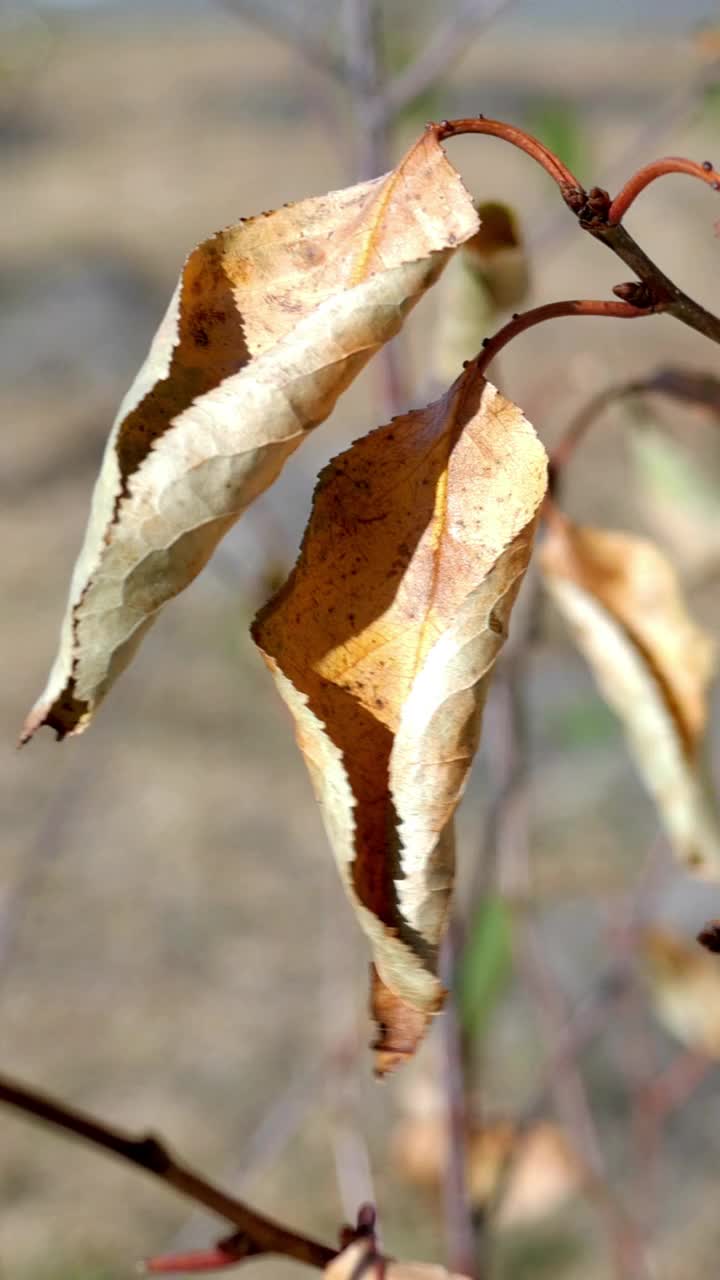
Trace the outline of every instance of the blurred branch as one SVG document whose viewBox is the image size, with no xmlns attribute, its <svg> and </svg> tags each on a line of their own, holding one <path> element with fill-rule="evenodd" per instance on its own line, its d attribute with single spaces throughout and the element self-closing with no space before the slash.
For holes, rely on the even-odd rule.
<svg viewBox="0 0 720 1280">
<path fill-rule="evenodd" d="M 202 1176 L 176 1160 L 159 1140 L 151 1135 L 137 1137 L 99 1121 L 44 1094 L 21 1085 L 6 1077 L 0 1075 L 0 1102 L 94 1145 L 126 1161 L 156 1177 L 180 1194 L 202 1205 L 239 1228 L 232 1238 L 232 1251 L 235 1258 L 271 1253 L 279 1254 L 322 1269 L 336 1256 L 336 1250 L 295 1232 L 259 1214 L 207 1181 Z"/>
<path fill-rule="evenodd" d="M 386 119 L 400 113 L 431 88 L 434 83 L 444 76 L 452 65 L 467 49 L 469 41 L 481 27 L 489 24 L 514 2 L 514 0 L 468 0 L 457 12 L 450 13 L 438 27 L 422 52 L 410 65 L 392 79 L 385 88 L 382 101 L 378 106 Z"/>
<path fill-rule="evenodd" d="M 703 68 L 702 72 L 679 88 L 676 92 L 665 95 L 645 117 L 629 141 L 611 162 L 605 180 L 609 186 L 617 186 L 626 171 L 639 163 L 651 148 L 655 148 L 670 129 L 687 120 L 701 101 L 703 94 L 717 79 L 720 69 L 720 62 L 715 61 Z M 564 236 L 562 219 L 555 215 L 530 234 L 530 249 L 547 253 L 554 242 Z"/>
<path fill-rule="evenodd" d="M 612 405 L 631 396 L 654 393 L 665 395 L 679 402 L 706 409 L 720 420 L 720 380 L 712 375 L 674 366 L 659 368 L 643 378 L 612 385 L 597 392 L 577 412 L 550 455 L 550 467 L 553 484 L 557 485 L 565 469 L 590 428 L 601 414 Z"/>
<path fill-rule="evenodd" d="M 583 1045 L 597 1033 L 629 978 L 625 973 L 605 973 L 581 1019 L 569 1011 L 567 999 L 549 964 L 533 920 L 525 916 L 523 944 L 518 948 L 522 975 L 540 1016 L 544 1039 L 550 1048 L 540 1091 L 523 1115 L 523 1124 L 536 1114 L 546 1092 L 551 1093 L 556 1111 L 591 1174 L 590 1190 L 605 1216 L 618 1277 L 636 1279 L 647 1274 L 644 1250 L 634 1224 L 630 1222 L 607 1181 L 602 1152 L 578 1060 Z M 516 897 L 528 899 L 530 883 L 529 729 L 525 704 L 525 691 L 531 654 L 539 629 L 542 598 L 538 576 L 529 580 L 523 609 L 506 657 L 497 674 L 502 681 L 502 696 L 495 704 L 495 728 L 501 744 L 494 785 L 496 801 L 481 853 L 482 877 L 478 884 L 487 884 L 490 866 L 499 881 L 510 880 Z"/>
<path fill-rule="evenodd" d="M 444 1211 L 447 1240 L 449 1269 L 457 1273 L 482 1280 L 485 1274 L 484 1265 L 477 1267 L 481 1254 L 482 1237 L 474 1231 L 473 1213 L 467 1178 L 468 1158 L 468 1137 L 471 1119 L 467 1102 L 468 1063 L 454 990 L 455 978 L 462 949 L 462 930 L 456 917 L 450 921 L 441 952 L 441 974 L 447 988 L 447 994 L 441 1021 L 443 1061 L 443 1079 L 446 1113 L 447 1143 L 444 1183 Z"/>
<path fill-rule="evenodd" d="M 345 60 L 331 51 L 325 40 L 315 38 L 307 21 L 302 21 L 302 5 L 294 11 L 289 8 L 281 15 L 276 14 L 260 0 L 218 0 L 222 7 L 234 15 L 244 17 L 255 26 L 294 48 L 313 69 L 331 77 L 341 86 L 345 83 L 347 72 Z"/>
<path fill-rule="evenodd" d="M 388 135 L 390 120 L 388 112 L 377 107 L 383 98 L 383 77 L 381 53 L 380 10 L 376 0 L 343 0 L 342 7 L 346 70 L 346 82 L 352 106 L 354 125 L 357 177 L 364 180 L 378 176 L 389 168 Z"/>
</svg>

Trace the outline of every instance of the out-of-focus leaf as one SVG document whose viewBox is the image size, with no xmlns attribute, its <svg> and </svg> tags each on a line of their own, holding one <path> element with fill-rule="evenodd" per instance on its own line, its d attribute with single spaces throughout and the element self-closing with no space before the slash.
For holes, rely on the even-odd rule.
<svg viewBox="0 0 720 1280">
<path fill-rule="evenodd" d="M 260 613 L 252 632 L 296 721 L 297 732 L 346 888 L 372 947 L 375 966 L 374 1003 L 379 1029 L 376 1065 L 381 1074 L 406 1058 L 444 997 L 437 973 L 437 949 L 444 927 L 453 875 L 452 821 L 476 748 L 489 674 L 506 635 L 510 612 L 530 555 L 538 509 L 546 488 L 546 454 L 523 414 L 470 366 L 440 400 L 371 433 L 333 461 L 321 475 L 298 563 L 284 589 Z"/>
<path fill-rule="evenodd" d="M 480 230 L 464 244 L 447 268 L 439 296 L 439 316 L 432 357 L 434 375 L 441 384 L 452 380 L 463 363 L 476 355 L 498 312 L 515 308 L 522 302 L 529 288 L 529 265 L 515 214 L 508 206 L 494 201 L 477 205 L 481 221 Z"/>
<path fill-rule="evenodd" d="M 487 1207 L 499 1195 L 498 1226 L 508 1226 L 535 1221 L 552 1212 L 582 1187 L 585 1177 L 583 1166 L 557 1127 L 544 1121 L 521 1131 L 509 1121 L 496 1121 L 468 1134 L 468 1189 L 475 1208 Z M 393 1137 L 393 1158 L 398 1168 L 408 1180 L 431 1189 L 438 1189 L 443 1181 L 447 1159 L 447 1121 L 441 1111 L 434 1114 L 407 1118 L 399 1124 Z"/>
<path fill-rule="evenodd" d="M 508 981 L 512 970 L 512 919 L 506 903 L 499 897 L 489 897 L 484 900 L 473 918 L 462 954 L 459 975 L 459 1007 L 464 1028 L 479 1037 L 483 1035 L 492 1012 Z"/>
<path fill-rule="evenodd" d="M 652 794 L 677 855 L 695 873 L 716 877 L 720 874 L 720 834 L 714 802 L 702 766 L 701 754 L 707 715 L 707 692 L 715 661 L 711 639 L 689 618 L 674 570 L 651 542 L 628 534 L 578 526 L 557 515 L 540 554 L 546 584 L 593 671 L 604 696 L 622 720 L 632 752 Z"/>
<path fill-rule="evenodd" d="M 367 1240 L 359 1240 L 350 1245 L 327 1266 L 324 1273 L 326 1280 L 357 1280 L 361 1277 L 365 1280 L 466 1280 L 456 1273 L 448 1272 L 443 1266 L 425 1263 L 387 1261 L 383 1259 L 371 1257 L 372 1248 Z"/>
<path fill-rule="evenodd" d="M 469 262 L 483 281 L 495 308 L 499 311 L 516 307 L 526 298 L 530 285 L 529 262 L 516 214 L 508 205 L 495 201 L 479 203 L 476 207 L 481 221 L 480 229 L 466 242 L 462 256 Z"/>
<path fill-rule="evenodd" d="M 274 481 L 286 460 L 312 428 L 329 416 L 337 398 L 377 349 L 398 331 L 406 314 L 438 276 L 455 247 L 476 231 L 478 223 L 472 202 L 432 131 L 427 131 L 389 175 L 238 223 L 211 237 L 192 252 L 145 363 L 120 408 L 107 445 L 84 543 L 75 568 L 58 655 L 46 688 L 27 719 L 24 741 L 42 724 L 50 724 L 60 737 L 84 729 L 114 680 L 129 661 L 160 607 L 193 579 L 246 506 Z"/>
<path fill-rule="evenodd" d="M 655 1011 L 660 1022 L 669 1033 L 689 1048 L 715 1059 L 720 1059 L 720 965 L 714 956 L 669 930 L 655 928 L 645 932 L 642 942 L 642 953 L 649 979 Z"/>
</svg>

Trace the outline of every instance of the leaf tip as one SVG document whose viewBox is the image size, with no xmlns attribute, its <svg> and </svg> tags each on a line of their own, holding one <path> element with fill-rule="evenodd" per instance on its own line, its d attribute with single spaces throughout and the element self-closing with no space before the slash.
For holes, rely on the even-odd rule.
<svg viewBox="0 0 720 1280">
<path fill-rule="evenodd" d="M 52 701 L 38 701 L 31 710 L 24 723 L 18 741 L 18 748 L 22 747 L 34 736 L 38 729 L 46 726 L 55 731 L 56 741 L 61 741 L 66 737 L 81 733 L 88 726 L 92 713 L 92 705 L 88 702 L 75 697 L 71 682 L 65 688 L 59 696 Z"/>
<path fill-rule="evenodd" d="M 375 966 L 371 964 L 370 1009 L 379 1033 L 371 1045 L 374 1055 L 374 1075 L 381 1080 L 413 1057 L 426 1032 L 431 1015 L 407 1003 L 389 989 L 383 981 Z"/>
</svg>

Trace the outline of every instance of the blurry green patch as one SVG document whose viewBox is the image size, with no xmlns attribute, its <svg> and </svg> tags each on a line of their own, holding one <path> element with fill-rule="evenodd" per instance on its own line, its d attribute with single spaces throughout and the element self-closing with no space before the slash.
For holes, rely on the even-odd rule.
<svg viewBox="0 0 720 1280">
<path fill-rule="evenodd" d="M 630 437 L 633 456 L 644 480 L 658 497 L 691 507 L 696 516 L 717 518 L 719 505 L 717 487 L 717 477 L 705 466 L 699 465 L 690 452 L 661 431 L 645 427 L 640 430 L 633 431 Z"/>
<path fill-rule="evenodd" d="M 498 1250 L 499 1257 L 498 1280 L 551 1280 L 559 1280 L 567 1269 L 576 1266 L 585 1252 L 582 1242 L 575 1236 L 566 1231 L 548 1228 L 503 1233 L 499 1239 Z"/>
<path fill-rule="evenodd" d="M 587 171 L 590 167 L 589 141 L 581 123 L 579 112 L 574 104 L 563 100 L 549 98 L 536 100 L 530 105 L 527 117 L 527 127 L 574 172 L 582 179 L 582 169 Z"/>
<path fill-rule="evenodd" d="M 506 904 L 500 897 L 495 896 L 484 899 L 472 920 L 459 971 L 458 996 L 461 1019 L 464 1030 L 480 1038 L 485 1033 L 490 1018 L 510 979 L 512 968 L 512 916 Z"/>
<path fill-rule="evenodd" d="M 703 91 L 702 100 L 702 112 L 707 122 L 717 123 L 720 119 L 720 80 L 707 85 Z"/>
<path fill-rule="evenodd" d="M 545 728 L 545 734 L 552 744 L 558 748 L 579 747 L 600 747 L 606 745 L 618 737 L 618 727 L 616 718 L 603 701 L 594 695 L 577 699 L 562 708 L 554 707 L 548 710 Z"/>
</svg>

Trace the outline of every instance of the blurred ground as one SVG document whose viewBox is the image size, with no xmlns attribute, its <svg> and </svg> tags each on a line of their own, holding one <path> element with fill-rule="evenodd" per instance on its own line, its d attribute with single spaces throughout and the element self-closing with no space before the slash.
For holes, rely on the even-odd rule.
<svg viewBox="0 0 720 1280">
<path fill-rule="evenodd" d="M 371 368 L 231 537 L 214 567 L 165 613 L 89 734 L 60 748 L 45 734 L 19 756 L 12 749 L 17 728 L 44 681 L 108 423 L 164 309 L 182 258 L 195 241 L 234 218 L 349 181 L 337 143 L 313 109 L 318 83 L 283 46 L 226 15 L 200 17 L 166 8 L 141 24 L 101 15 L 62 17 L 2 48 L 0 151 L 4 192 L 0 229 L 1 520 L 3 819 L 0 853 L 0 1026 L 2 1067 L 134 1129 L 151 1125 L 188 1158 L 277 1216 L 330 1238 L 342 1215 L 334 1164 L 337 1153 L 350 1201 L 365 1193 L 356 1135 L 368 1142 L 390 1250 L 441 1258 L 442 1230 L 420 1196 L 399 1184 L 387 1160 L 387 1137 L 404 1081 L 378 1088 L 370 1081 L 364 1009 L 366 956 L 342 895 L 289 726 L 247 636 L 247 623 L 263 595 L 262 578 L 292 561 L 318 465 L 379 419 L 376 375 Z M 532 672 L 534 878 L 549 958 L 571 993 L 581 994 L 606 958 L 607 930 L 655 838 L 654 814 L 583 668 L 552 621 Z M 581 149 L 580 177 L 611 185 L 646 159 L 665 153 L 716 158 L 719 118 L 711 100 L 668 116 L 668 103 L 698 72 L 690 41 L 563 34 L 553 45 L 502 23 L 469 52 L 433 112 L 503 114 L 521 123 L 568 121 Z M 214 1226 L 138 1176 L 4 1112 L 0 1117 L 0 1276 L 24 1280 L 125 1280 L 137 1257 L 178 1240 L 203 1242 Z M 502 362 L 502 383 L 550 442 L 593 389 L 672 360 L 717 371 L 717 352 L 688 330 L 661 318 L 628 329 L 602 320 L 549 326 L 520 341 Z M 463 139 L 451 151 L 474 193 L 513 201 L 534 244 L 534 299 L 603 295 L 624 275 L 610 255 L 577 234 L 541 171 L 495 142 Z M 667 1280 L 695 1277 L 717 1252 L 718 1091 L 711 1078 L 672 1126 L 661 1185 L 658 1275 Z M 692 595 L 697 615 L 714 627 L 720 614 L 711 571 L 720 540 L 717 512 L 699 549 L 641 491 L 617 412 L 598 429 L 572 473 L 567 504 L 578 516 L 663 531 L 690 575 L 702 565 L 704 585 Z M 678 177 L 645 196 L 632 216 L 632 230 L 683 287 L 711 308 L 717 305 L 718 253 L 711 194 Z M 490 1105 L 499 1108 L 521 1098 L 541 1051 L 523 998 L 511 995 L 500 1016 L 485 1068 Z M 618 1078 L 622 1023 L 588 1059 L 593 1099 L 613 1170 L 622 1185 L 625 1114 Z M 541 1270 L 541 1241 L 523 1271 L 521 1240 L 509 1277 L 598 1277 L 613 1274 L 600 1244 L 593 1264 L 575 1258 L 573 1242 L 592 1239 L 592 1215 L 574 1210 L 547 1237 L 551 1270 Z M 720 911 L 717 891 L 688 887 L 663 864 L 655 910 L 690 930 Z M 483 814 L 485 763 L 481 758 L 460 823 L 462 859 L 471 863 Z M 675 410 L 670 424 L 695 434 L 709 475 L 720 472 L 720 450 L 709 426 Z M 417 368 L 432 339 L 431 299 L 412 319 L 410 338 Z M 320 1059 L 348 1039 L 358 1052 L 329 1070 Z M 670 1052 L 661 1032 L 649 1039 L 660 1061 Z"/>
</svg>

